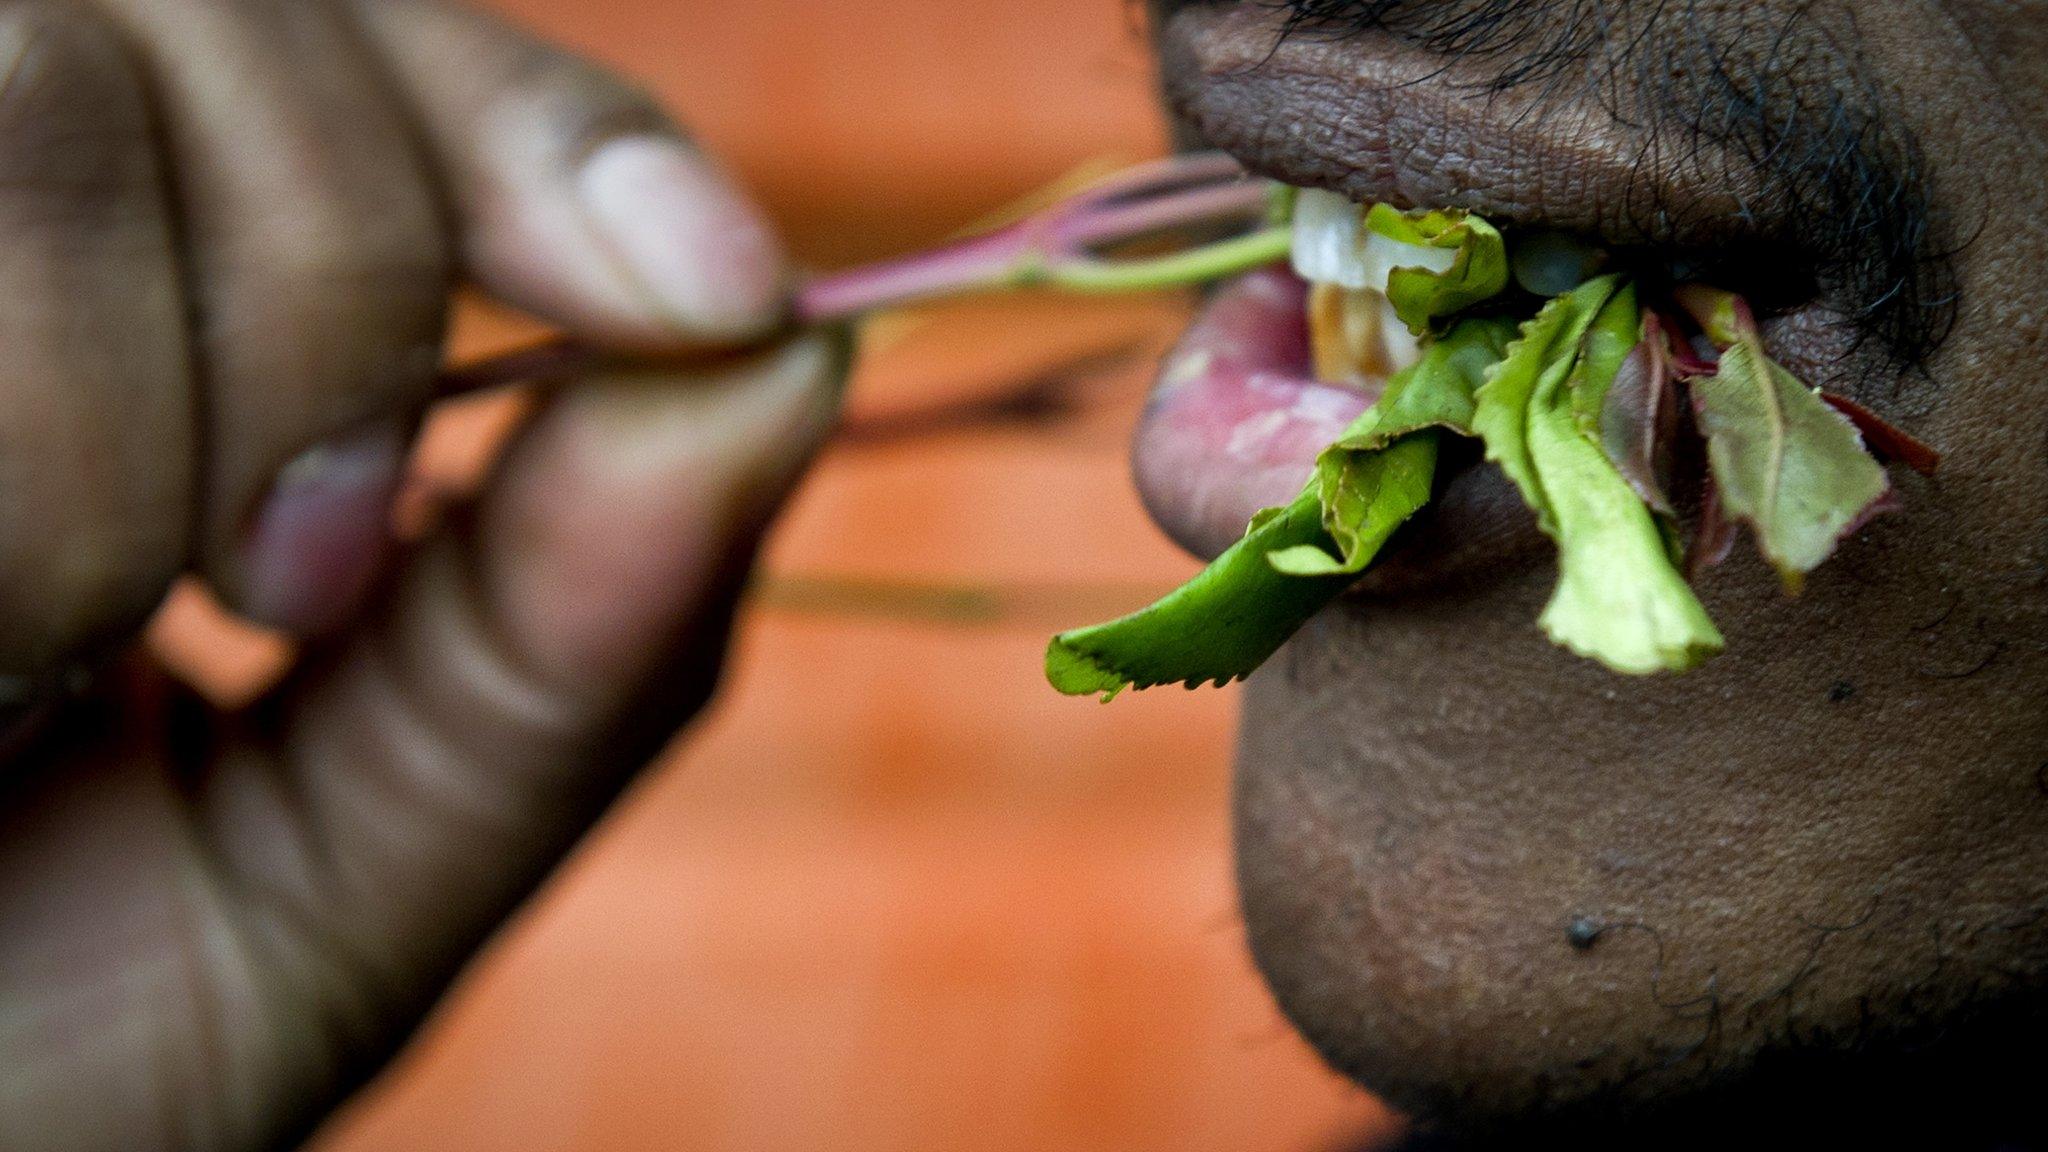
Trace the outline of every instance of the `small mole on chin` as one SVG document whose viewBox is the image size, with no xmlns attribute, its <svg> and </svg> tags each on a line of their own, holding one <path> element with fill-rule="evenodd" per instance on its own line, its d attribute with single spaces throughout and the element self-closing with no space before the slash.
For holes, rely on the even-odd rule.
<svg viewBox="0 0 2048 1152">
<path fill-rule="evenodd" d="M 1567 927 L 1566 940 L 1573 949 L 1583 951 L 1591 949 L 1605 930 L 1605 926 L 1592 918 L 1581 916 L 1572 919 Z"/>
</svg>

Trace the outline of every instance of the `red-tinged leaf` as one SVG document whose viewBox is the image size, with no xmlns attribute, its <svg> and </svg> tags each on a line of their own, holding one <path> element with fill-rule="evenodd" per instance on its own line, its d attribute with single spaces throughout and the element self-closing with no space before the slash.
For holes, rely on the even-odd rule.
<svg viewBox="0 0 2048 1152">
<path fill-rule="evenodd" d="M 1882 459 L 1901 463 L 1924 476 L 1933 476 L 1940 465 L 1941 454 L 1926 443 L 1896 427 L 1874 412 L 1855 401 L 1837 394 L 1822 392 L 1823 399 L 1852 422 L 1873 451 Z"/>
<path fill-rule="evenodd" d="M 1687 550 L 1685 574 L 1689 580 L 1725 561 L 1731 552 L 1737 537 L 1737 524 L 1723 513 L 1722 500 L 1710 474 L 1703 488 L 1700 518 L 1691 547 Z"/>
<path fill-rule="evenodd" d="M 1689 387 L 1698 425 L 1707 442 L 1709 462 L 1723 514 L 1750 525 L 1762 553 L 1780 572 L 1788 590 L 1796 592 L 1804 574 L 1818 566 L 1889 488 L 1885 471 L 1867 452 L 1852 423 L 1765 354 L 1758 339 L 1751 335 L 1725 350 L 1714 375 L 1694 380 Z"/>
<path fill-rule="evenodd" d="M 1888 488 L 1885 492 L 1865 508 L 1860 515 L 1843 530 L 1842 535 L 1845 538 L 1859 532 L 1871 522 L 1880 516 L 1904 511 L 1904 502 L 1895 489 Z"/>
<path fill-rule="evenodd" d="M 1671 462 L 1671 447 L 1678 425 L 1677 394 L 1666 340 L 1657 317 L 1647 313 L 1644 327 L 1648 335 L 1624 358 L 1603 400 L 1598 431 L 1603 452 L 1629 485 L 1652 509 L 1667 517 L 1673 514 L 1667 491 Z"/>
<path fill-rule="evenodd" d="M 1680 380 L 1712 374 L 1715 367 L 1713 361 L 1703 358 L 1695 348 L 1686 331 L 1676 319 L 1662 314 L 1650 314 L 1655 323 L 1646 325 L 1646 338 L 1659 338 L 1673 374 Z"/>
</svg>

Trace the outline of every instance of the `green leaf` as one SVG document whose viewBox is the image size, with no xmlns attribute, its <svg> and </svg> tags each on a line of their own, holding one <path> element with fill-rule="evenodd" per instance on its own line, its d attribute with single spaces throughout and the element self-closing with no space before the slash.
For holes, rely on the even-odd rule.
<svg viewBox="0 0 2048 1152">
<path fill-rule="evenodd" d="M 1518 331 L 1515 321 L 1498 317 L 1462 320 L 1442 338 L 1429 344 L 1416 364 L 1393 377 L 1375 406 L 1363 415 L 1333 445 L 1331 450 L 1358 450 L 1376 448 L 1410 432 L 1429 427 L 1440 427 L 1471 436 L 1475 394 L 1494 365 L 1502 359 Z"/>
<path fill-rule="evenodd" d="M 1572 292 L 1552 299 L 1527 323 L 1477 393 L 1473 427 L 1486 444 L 1487 458 L 1498 464 L 1521 491 L 1526 503 L 1535 510 L 1545 531 L 1555 535 L 1537 464 L 1530 450 L 1527 433 L 1532 400 L 1547 376 L 1562 384 L 1576 364 L 1579 342 L 1619 283 L 1615 276 L 1593 279 Z"/>
<path fill-rule="evenodd" d="M 1619 297 L 1617 279 L 1607 276 L 1554 299 L 1531 321 L 1477 394 L 1473 426 L 1487 443 L 1487 453 L 1517 485 L 1544 530 L 1559 545 L 1559 581 L 1538 623 L 1556 643 L 1620 672 L 1638 674 L 1688 669 L 1722 648 L 1724 640 L 1674 566 L 1664 535 L 1652 514 L 1581 423 L 1582 392 L 1605 394 L 1621 358 L 1592 354 L 1588 333 L 1599 324 L 1611 337 L 1640 322 L 1631 298 L 1616 311 L 1607 307 Z"/>
<path fill-rule="evenodd" d="M 1291 505 L 1261 513 L 1246 536 L 1189 582 L 1148 608 L 1115 621 L 1060 634 L 1052 640 L 1046 655 L 1046 676 L 1055 688 L 1069 695 L 1101 694 L 1105 702 L 1127 687 L 1146 688 L 1169 683 L 1222 685 L 1249 674 L 1274 653 L 1300 626 L 1354 582 L 1352 574 L 1308 579 L 1282 574 L 1267 559 L 1270 553 L 1300 546 L 1331 547 L 1322 525 L 1322 500 L 1313 482 Z"/>
<path fill-rule="evenodd" d="M 1318 458 L 1316 483 L 1322 499 L 1324 528 L 1336 546 L 1335 554 L 1311 543 L 1275 552 L 1268 557 L 1276 568 L 1291 575 L 1312 576 L 1362 572 L 1393 532 L 1427 502 L 1434 481 L 1440 428 L 1472 436 L 1473 396 L 1487 369 L 1500 359 L 1515 329 L 1506 319 L 1465 320 L 1425 350 L 1422 359 L 1390 380 L 1379 401 Z"/>
<path fill-rule="evenodd" d="M 1429 501 L 1438 454 L 1438 432 L 1426 429 L 1406 436 L 1382 448 L 1324 454 L 1318 465 L 1317 487 L 1323 527 L 1337 552 L 1311 542 L 1269 552 L 1267 558 L 1274 569 L 1291 577 L 1355 575 L 1366 567 L 1397 528 Z"/>
<path fill-rule="evenodd" d="M 1861 523 L 1888 493 L 1888 480 L 1882 466 L 1869 455 L 1851 422 L 1781 366 L 1769 360 L 1752 329 L 1724 352 L 1713 375 L 1692 380 L 1691 391 L 1697 422 L 1707 442 L 1709 467 L 1726 516 L 1749 524 L 1764 556 L 1776 567 L 1789 590 L 1797 591 L 1803 576 L 1828 558 L 1841 538 Z"/>
<path fill-rule="evenodd" d="M 1701 328 L 1703 334 L 1718 348 L 1727 348 L 1756 334 L 1756 321 L 1746 301 L 1738 294 L 1699 283 L 1681 284 L 1673 290 L 1673 297 Z"/>
<path fill-rule="evenodd" d="M 1384 204 L 1375 204 L 1365 215 L 1366 230 L 1400 243 L 1456 251 L 1450 266 L 1441 272 L 1422 267 L 1395 267 L 1389 275 L 1386 293 L 1400 319 L 1418 336 L 1429 332 L 1434 322 L 1496 296 L 1507 287 L 1510 272 L 1506 248 L 1499 231 L 1480 217 L 1456 209 L 1404 213 Z"/>
<path fill-rule="evenodd" d="M 1626 284 L 1615 292 L 1602 307 L 1583 338 L 1577 384 L 1572 390 L 1573 409 L 1579 426 L 1588 436 L 1597 438 L 1600 434 L 1604 408 L 1608 393 L 1626 358 L 1643 340 L 1642 316 L 1634 284 Z"/>
</svg>

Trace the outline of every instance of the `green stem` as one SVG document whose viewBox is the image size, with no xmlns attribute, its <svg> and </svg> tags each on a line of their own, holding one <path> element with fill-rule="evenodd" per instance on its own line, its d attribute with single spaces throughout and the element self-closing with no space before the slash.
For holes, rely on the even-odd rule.
<svg viewBox="0 0 2048 1152">
<path fill-rule="evenodd" d="M 1090 295 L 1142 292 L 1205 284 L 1285 259 L 1291 250 L 1291 229 L 1275 226 L 1240 237 L 1164 257 L 1129 261 L 1066 261 L 1028 264 L 1015 270 L 1014 286 L 1043 285 L 1064 291 Z"/>
</svg>

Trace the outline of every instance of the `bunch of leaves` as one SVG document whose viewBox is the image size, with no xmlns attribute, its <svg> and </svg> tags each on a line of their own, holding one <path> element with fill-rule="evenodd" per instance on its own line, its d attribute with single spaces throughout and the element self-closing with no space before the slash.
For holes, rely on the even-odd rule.
<svg viewBox="0 0 2048 1152">
<path fill-rule="evenodd" d="M 1391 379 L 1379 399 L 1322 455 L 1299 498 L 1255 516 L 1244 537 L 1183 588 L 1129 617 L 1055 636 L 1047 652 L 1047 677 L 1061 692 L 1112 697 L 1128 686 L 1223 684 L 1251 673 L 1322 607 L 1342 595 L 1432 494 L 1443 435 L 1475 436 L 1519 491 L 1558 550 L 1558 583 L 1538 622 L 1553 642 L 1624 674 L 1685 671 L 1723 649 L 1723 639 L 1686 578 L 1726 554 L 1735 525 L 1746 526 L 1790 590 L 1832 553 L 1839 540 L 1891 504 L 1889 481 L 1862 438 L 1918 469 L 1929 470 L 1938 459 L 1930 449 L 1848 401 L 1825 397 L 1769 358 L 1747 304 L 1733 294 L 1693 285 L 1675 295 L 1719 358 L 1702 360 L 1678 323 L 1641 307 L 1638 286 L 1618 276 L 1600 276 L 1546 302 L 1522 322 L 1470 313 L 1504 291 L 1508 261 L 1500 232 L 1467 213 L 1399 213 L 1379 205 L 1366 214 L 1367 228 L 1407 243 L 1458 247 L 1447 269 L 1402 268 L 1389 277 L 1388 294 L 1402 320 L 1425 339 L 1422 360 Z M 1680 427 L 1683 391 L 1706 450 L 1708 479 L 1690 566 L 1668 490 L 1672 439 Z"/>
<path fill-rule="evenodd" d="M 1455 314 L 1498 295 L 1507 286 L 1510 273 L 1505 245 L 1498 231 L 1484 219 L 1461 210 L 1432 210 L 1404 213 L 1384 204 L 1375 204 L 1366 213 L 1362 225 L 1367 232 L 1402 244 L 1453 251 L 1449 267 L 1440 272 L 1420 267 L 1394 267 L 1388 275 L 1385 293 L 1397 316 L 1418 336 L 1428 333 L 1438 319 Z"/>
</svg>

